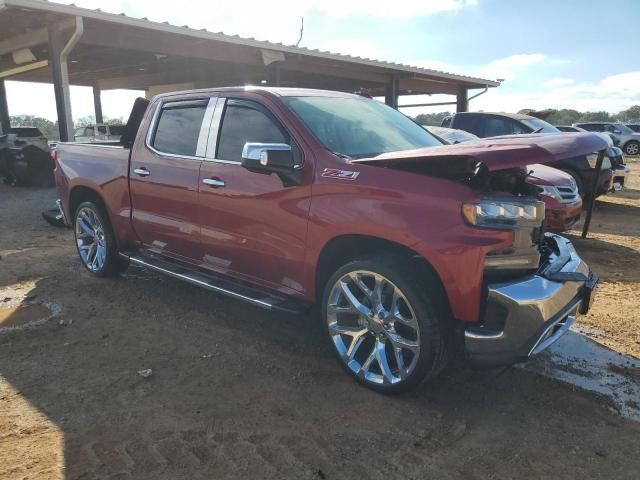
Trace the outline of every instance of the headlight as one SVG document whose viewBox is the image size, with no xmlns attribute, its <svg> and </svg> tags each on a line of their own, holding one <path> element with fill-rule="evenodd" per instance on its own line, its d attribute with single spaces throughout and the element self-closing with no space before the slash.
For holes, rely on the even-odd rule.
<svg viewBox="0 0 640 480">
<path fill-rule="evenodd" d="M 464 202 L 462 211 L 463 216 L 468 223 L 474 226 L 495 229 L 514 229 L 527 224 L 539 224 L 544 219 L 545 213 L 545 207 L 544 203 L 535 199 L 525 198 L 498 198 L 484 197 L 476 202 Z"/>
<path fill-rule="evenodd" d="M 537 186 L 537 188 L 540 194 L 543 195 L 547 196 L 559 202 L 563 202 L 563 199 L 557 188 L 553 186 Z"/>
<path fill-rule="evenodd" d="M 587 160 L 591 168 L 596 168 L 598 153 L 595 153 L 587 155 Z M 603 170 L 611 168 L 611 164 L 610 159 L 606 156 L 604 157 L 601 169 Z"/>
</svg>

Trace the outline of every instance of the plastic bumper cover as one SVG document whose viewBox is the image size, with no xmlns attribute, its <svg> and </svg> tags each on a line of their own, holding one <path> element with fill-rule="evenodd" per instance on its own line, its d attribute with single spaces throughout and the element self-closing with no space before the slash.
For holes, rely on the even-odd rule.
<svg viewBox="0 0 640 480">
<path fill-rule="evenodd" d="M 465 330 L 465 345 L 472 362 L 486 366 L 501 366 L 524 361 L 548 347 L 566 332 L 579 314 L 585 314 L 590 307 L 598 276 L 591 272 L 587 264 L 579 257 L 572 244 L 565 238 L 555 235 L 547 235 L 547 241 L 555 243 L 554 251 L 537 273 L 503 283 L 492 283 L 488 285 L 487 302 L 493 308 L 487 308 L 487 312 L 498 313 L 503 317 L 499 323 L 503 327 L 499 330 L 486 328 L 482 325 L 478 326 L 468 326 Z M 484 324 L 492 324 L 485 319 Z"/>
</svg>

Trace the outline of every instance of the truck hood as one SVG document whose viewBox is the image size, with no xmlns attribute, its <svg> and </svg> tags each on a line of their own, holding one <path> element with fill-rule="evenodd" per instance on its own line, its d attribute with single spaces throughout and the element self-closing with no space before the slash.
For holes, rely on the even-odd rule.
<svg viewBox="0 0 640 480">
<path fill-rule="evenodd" d="M 396 164 L 419 163 L 438 160 L 472 159 L 483 164 L 490 171 L 494 171 L 520 167 L 533 164 L 544 164 L 591 153 L 606 149 L 608 145 L 607 141 L 598 135 L 592 133 L 581 132 L 559 134 L 555 133 L 514 135 L 484 139 L 453 145 L 449 145 L 386 153 L 371 158 L 355 159 L 351 162 L 380 166 L 392 166 Z"/>
</svg>

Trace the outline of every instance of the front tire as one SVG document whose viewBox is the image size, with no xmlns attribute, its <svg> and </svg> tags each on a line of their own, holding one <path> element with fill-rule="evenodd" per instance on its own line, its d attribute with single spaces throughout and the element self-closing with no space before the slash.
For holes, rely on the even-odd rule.
<svg viewBox="0 0 640 480">
<path fill-rule="evenodd" d="M 636 156 L 640 154 L 640 142 L 634 141 L 629 141 L 629 142 L 625 144 L 624 149 L 625 155 L 632 156 Z"/>
<path fill-rule="evenodd" d="M 409 389 L 424 381 L 433 379 L 445 366 L 449 358 L 450 324 L 441 286 L 435 275 L 420 276 L 408 263 L 405 258 L 393 256 L 377 256 L 348 263 L 336 271 L 326 284 L 322 304 L 322 318 L 331 343 L 342 365 L 357 381 L 374 390 L 386 393 L 393 393 Z"/>
<path fill-rule="evenodd" d="M 83 265 L 91 274 L 100 277 L 114 276 L 122 272 L 128 264 L 120 258 L 118 251 L 114 233 L 106 213 L 103 208 L 95 203 L 88 201 L 80 204 L 75 212 L 74 229 L 77 250 Z"/>
</svg>

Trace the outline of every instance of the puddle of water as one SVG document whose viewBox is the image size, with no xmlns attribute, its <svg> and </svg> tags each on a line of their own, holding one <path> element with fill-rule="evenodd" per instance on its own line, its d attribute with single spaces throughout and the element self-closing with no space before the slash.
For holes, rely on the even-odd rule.
<svg viewBox="0 0 640 480">
<path fill-rule="evenodd" d="M 16 327 L 31 323 L 51 316 L 52 312 L 47 306 L 35 303 L 35 304 L 20 305 L 2 308 L 0 306 L 0 328 L 7 328 Z"/>
<path fill-rule="evenodd" d="M 571 330 L 559 340 L 536 358 L 523 367 L 527 369 L 535 371 L 543 375 L 566 382 L 584 389 L 602 394 L 611 399 L 617 411 L 623 416 L 640 422 L 640 359 L 613 351 L 590 339 L 580 332 Z"/>
<path fill-rule="evenodd" d="M 0 289 L 0 334 L 13 331 L 29 329 L 41 325 L 59 315 L 62 309 L 60 305 L 42 300 L 32 292 L 36 289 L 35 282 L 31 281 L 6 287 Z"/>
</svg>

